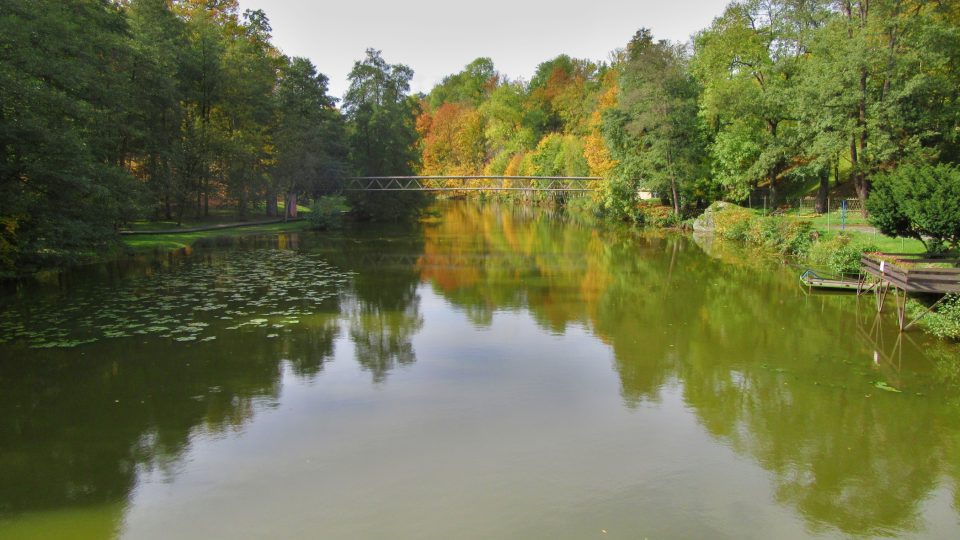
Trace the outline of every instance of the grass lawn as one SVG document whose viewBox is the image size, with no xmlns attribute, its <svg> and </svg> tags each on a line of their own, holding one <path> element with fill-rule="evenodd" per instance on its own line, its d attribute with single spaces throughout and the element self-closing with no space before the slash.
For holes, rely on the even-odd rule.
<svg viewBox="0 0 960 540">
<path fill-rule="evenodd" d="M 914 239 L 892 238 L 878 233 L 874 233 L 851 230 L 847 230 L 846 233 L 859 243 L 875 246 L 881 252 L 889 253 L 918 254 L 923 254 L 926 250 L 923 244 L 919 241 Z M 821 238 L 828 239 L 841 233 L 838 226 L 828 231 L 819 227 L 814 227 L 822 234 Z"/>
<path fill-rule="evenodd" d="M 820 214 L 804 209 L 799 212 L 795 209 L 781 214 L 783 218 L 810 222 L 814 230 L 818 231 L 823 239 L 828 239 L 834 237 L 842 232 L 849 235 L 858 242 L 875 246 L 882 252 L 890 253 L 923 254 L 926 250 L 924 245 L 916 239 L 892 238 L 877 232 L 865 217 L 858 211 L 847 211 L 844 222 L 845 228 L 841 230 L 841 210 L 835 210 L 829 213 Z M 763 214 L 762 209 L 750 209 L 757 215 Z"/>
</svg>

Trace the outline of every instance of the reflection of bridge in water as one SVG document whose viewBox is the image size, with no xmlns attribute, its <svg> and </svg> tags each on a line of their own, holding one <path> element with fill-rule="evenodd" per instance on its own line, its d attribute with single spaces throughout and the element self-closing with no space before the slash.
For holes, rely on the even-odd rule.
<svg viewBox="0 0 960 540">
<path fill-rule="evenodd" d="M 376 177 L 355 177 L 346 179 L 344 191 L 428 191 L 432 192 L 493 191 L 557 192 L 587 192 L 600 190 L 602 178 L 598 177 L 528 176 L 378 176 Z"/>
</svg>

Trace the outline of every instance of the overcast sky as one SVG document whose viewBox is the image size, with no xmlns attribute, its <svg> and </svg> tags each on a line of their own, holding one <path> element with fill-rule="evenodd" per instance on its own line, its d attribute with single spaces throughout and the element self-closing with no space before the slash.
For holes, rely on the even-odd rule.
<svg viewBox="0 0 960 540">
<path fill-rule="evenodd" d="M 656 39 L 684 41 L 719 15 L 730 0 L 486 0 L 467 2 L 452 0 L 391 1 L 377 0 L 240 0 L 241 9 L 263 9 L 270 19 L 275 43 L 286 55 L 309 57 L 322 73 L 330 77 L 330 94 L 341 98 L 347 86 L 346 77 L 355 61 L 361 59 L 367 47 L 379 48 L 388 63 L 405 63 L 415 71 L 411 90 L 427 92 L 445 76 L 459 71 L 473 59 L 484 56 L 492 58 L 497 70 L 513 79 L 531 77 L 537 65 L 562 53 L 578 58 L 606 60 L 611 51 L 624 46 L 639 27 L 651 28 Z"/>
</svg>

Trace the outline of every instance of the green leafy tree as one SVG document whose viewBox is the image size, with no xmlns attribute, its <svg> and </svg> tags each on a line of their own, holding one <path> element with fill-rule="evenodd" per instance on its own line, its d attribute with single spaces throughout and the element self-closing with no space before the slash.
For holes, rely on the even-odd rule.
<svg viewBox="0 0 960 540">
<path fill-rule="evenodd" d="M 489 152 L 494 155 L 498 155 L 502 153 L 513 154 L 535 148 L 537 141 L 537 134 L 534 128 L 528 120 L 525 108 L 526 91 L 522 83 L 505 81 L 492 91 L 488 99 L 480 105 L 479 110 L 486 120 L 485 136 L 488 143 Z"/>
<path fill-rule="evenodd" d="M 133 212 L 136 183 L 124 167 L 135 140 L 129 73 L 132 57 L 125 19 L 118 5 L 94 0 L 10 0 L 0 3 L 0 189 L 0 263 L 7 269 L 65 258 L 74 252 L 89 250 L 112 239 L 115 227 Z"/>
<path fill-rule="evenodd" d="M 945 246 L 956 250 L 960 244 L 960 169 L 952 165 L 911 165 L 907 164 L 876 177 L 873 191 L 867 203 L 870 214 L 869 221 L 883 233 L 891 236 L 910 237 L 922 241 L 930 253 L 940 253 Z"/>
<path fill-rule="evenodd" d="M 246 10 L 236 24 L 225 25 L 222 29 L 224 48 L 220 66 L 222 80 L 220 93 L 214 104 L 211 124 L 214 161 L 210 170 L 221 190 L 236 203 L 239 215 L 245 218 L 249 202 L 262 190 L 265 194 L 267 214 L 273 216 L 277 215 L 277 180 L 269 176 L 269 164 L 276 159 L 269 150 L 272 144 L 271 133 L 275 118 L 274 96 L 279 72 L 284 60 L 270 42 L 271 27 L 265 14 L 261 11 Z M 204 214 L 206 214 L 209 189 L 204 190 Z"/>
<path fill-rule="evenodd" d="M 202 5 L 185 4 L 182 8 L 187 18 L 188 51 L 185 55 L 183 117 L 181 136 L 182 153 L 178 180 L 177 221 L 181 222 L 193 196 L 195 202 L 194 209 L 196 216 L 204 215 L 204 208 L 209 208 L 209 198 L 217 147 L 221 139 L 213 124 L 214 110 L 222 97 L 225 79 L 223 61 L 226 45 L 222 29 L 217 22 L 227 14 L 208 10 Z"/>
<path fill-rule="evenodd" d="M 732 198 L 741 199 L 763 181 L 769 186 L 771 198 L 775 200 L 778 194 L 778 184 L 796 153 L 796 128 L 794 110 L 798 63 L 804 54 L 799 31 L 807 14 L 802 7 L 816 2 L 795 2 L 784 0 L 749 0 L 730 4 L 722 15 L 695 37 L 691 69 L 704 89 L 700 105 L 701 113 L 717 134 L 717 144 L 711 147 L 714 171 Z"/>
<path fill-rule="evenodd" d="M 409 84 L 413 74 L 413 70 L 402 64 L 388 64 L 378 50 L 367 49 L 365 58 L 355 63 L 349 75 L 350 85 L 342 104 L 347 119 L 352 165 L 362 176 L 381 176 L 412 175 L 418 158 L 415 120 L 418 109 L 418 101 L 409 95 Z M 426 200 L 420 193 L 355 193 L 350 206 L 367 217 L 385 219 L 399 219 L 419 210 Z"/>
<path fill-rule="evenodd" d="M 800 110 L 805 113 L 804 123 L 815 136 L 805 138 L 804 145 L 813 150 L 815 156 L 843 156 L 850 166 L 849 175 L 859 199 L 866 200 L 869 195 L 873 176 L 903 161 L 931 161 L 939 158 L 956 159 L 957 71 L 953 68 L 960 59 L 960 38 L 956 33 L 957 13 L 944 3 L 919 0 L 844 0 L 834 2 L 831 16 L 809 43 L 810 60 L 804 64 L 802 75 L 805 89 Z"/>
<path fill-rule="evenodd" d="M 491 91 L 497 87 L 500 77 L 494 66 L 493 62 L 490 58 L 482 57 L 471 62 L 459 73 L 445 77 L 442 82 L 433 88 L 428 97 L 429 106 L 434 109 L 438 108 L 445 103 L 456 103 L 474 106 L 478 106 L 489 96 Z"/>
<path fill-rule="evenodd" d="M 182 104 L 184 97 L 183 86 L 185 57 L 188 46 L 185 22 L 172 11 L 167 0 L 132 0 L 127 11 L 132 39 L 132 44 L 135 61 L 131 68 L 130 77 L 133 83 L 133 96 L 137 106 L 134 111 L 134 119 L 140 135 L 138 143 L 141 153 L 138 165 L 131 167 L 133 172 L 146 183 L 147 191 L 143 196 L 146 208 L 154 208 L 154 216 L 171 219 L 173 215 L 173 204 L 177 197 L 177 172 L 179 167 L 181 126 L 184 115 Z"/>
<path fill-rule="evenodd" d="M 334 192 L 337 187 L 336 181 L 346 176 L 348 151 L 343 119 L 335 108 L 335 99 L 327 94 L 328 79 L 325 75 L 318 73 L 311 61 L 305 58 L 294 57 L 287 62 L 277 89 L 274 143 L 275 147 L 275 164 L 272 173 L 276 186 L 286 194 L 288 214 L 295 205 L 297 194 L 307 194 L 315 197 Z"/>
<path fill-rule="evenodd" d="M 705 169 L 703 135 L 697 109 L 698 87 L 687 71 L 682 49 L 665 41 L 654 42 L 649 30 L 641 28 L 630 42 L 627 51 L 627 59 L 621 70 L 619 107 L 605 114 L 604 131 L 612 154 L 620 163 L 614 168 L 615 184 L 627 184 L 626 196 L 635 197 L 636 188 L 641 187 L 667 194 L 676 216 L 680 214 L 683 196 L 698 178 L 704 175 Z"/>
</svg>

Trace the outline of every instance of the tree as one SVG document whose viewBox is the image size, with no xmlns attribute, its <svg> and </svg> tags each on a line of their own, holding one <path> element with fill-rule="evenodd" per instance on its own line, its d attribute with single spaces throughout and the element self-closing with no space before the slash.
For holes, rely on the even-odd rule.
<svg viewBox="0 0 960 540">
<path fill-rule="evenodd" d="M 727 188 L 731 198 L 742 199 L 761 182 L 767 182 L 772 200 L 776 200 L 778 184 L 796 154 L 796 121 L 794 109 L 798 63 L 805 53 L 800 30 L 809 18 L 805 7 L 818 1 L 772 0 L 748 0 L 730 4 L 722 15 L 694 38 L 695 53 L 690 67 L 704 89 L 700 104 L 701 114 L 716 133 L 717 145 L 711 146 L 714 173 Z"/>
<path fill-rule="evenodd" d="M 412 175 L 418 156 L 416 151 L 417 133 L 415 124 L 418 102 L 408 94 L 413 70 L 402 64 L 389 65 L 378 50 L 367 49 L 364 60 L 356 62 L 348 77 L 350 85 L 343 101 L 343 108 L 347 121 L 352 163 L 355 170 L 365 176 Z M 369 217 L 398 219 L 418 210 L 426 201 L 420 193 L 362 193 L 353 195 L 352 207 Z"/>
<path fill-rule="evenodd" d="M 475 60 L 465 66 L 464 70 L 456 74 L 445 77 L 442 82 L 433 88 L 428 97 L 428 101 L 431 108 L 435 109 L 446 103 L 454 103 L 468 105 L 476 107 L 488 97 L 491 91 L 497 87 L 500 80 L 500 76 L 495 69 L 493 62 L 490 58 L 482 57 Z"/>
<path fill-rule="evenodd" d="M 597 81 L 600 74 L 599 66 L 591 61 L 572 58 L 566 55 L 561 55 L 539 65 L 529 84 L 529 124 L 545 132 L 570 132 L 581 133 L 586 131 L 591 104 L 590 91 L 598 86 Z"/>
<path fill-rule="evenodd" d="M 287 215 L 291 216 L 291 209 L 295 209 L 297 194 L 309 194 L 315 197 L 336 191 L 336 180 L 346 176 L 348 150 L 346 143 L 343 119 L 335 108 L 335 99 L 327 94 L 328 77 L 317 72 L 311 61 L 305 58 L 294 57 L 288 61 L 277 88 L 275 130 L 273 138 L 275 147 L 275 165 L 272 172 L 276 187 L 287 194 Z"/>
<path fill-rule="evenodd" d="M 904 161 L 932 161 L 942 157 L 956 160 L 957 72 L 953 67 L 960 59 L 960 36 L 956 34 L 957 14 L 945 3 L 920 0 L 837 0 L 831 17 L 810 42 L 811 61 L 804 66 L 804 79 L 808 88 L 805 106 L 815 105 L 815 118 L 809 123 L 817 136 L 812 140 L 822 154 L 845 155 L 850 165 L 850 176 L 860 200 L 868 200 L 873 176 Z"/>
<path fill-rule="evenodd" d="M 484 119 L 477 110 L 469 106 L 452 103 L 444 103 L 435 110 L 424 110 L 417 119 L 417 127 L 420 137 L 422 160 L 421 172 L 425 175 L 470 175 L 482 173 L 486 155 L 486 143 L 484 135 Z"/>
<path fill-rule="evenodd" d="M 910 237 L 921 241 L 930 253 L 938 253 L 943 251 L 944 246 L 954 249 L 960 247 L 960 168 L 953 165 L 913 165 L 907 164 L 876 177 L 873 190 L 867 202 L 870 222 L 884 234 L 892 236 Z"/>
<path fill-rule="evenodd" d="M 112 238 L 115 227 L 133 212 L 136 183 L 125 167 L 135 140 L 129 73 L 132 56 L 126 22 L 118 5 L 94 0 L 9 0 L 0 4 L 0 110 L 0 260 L 1 270 L 65 258 L 74 252 L 101 246 Z"/>
<path fill-rule="evenodd" d="M 179 167 L 181 125 L 184 114 L 182 104 L 184 93 L 182 83 L 188 46 L 185 22 L 174 13 L 166 0 L 132 0 L 127 12 L 130 23 L 134 61 L 130 75 L 137 106 L 134 111 L 134 120 L 141 138 L 138 142 L 143 152 L 138 164 L 131 169 L 147 186 L 147 207 L 155 208 L 155 214 L 171 220 L 173 203 L 177 196 L 176 174 Z"/>
<path fill-rule="evenodd" d="M 641 28 L 630 42 L 627 51 L 627 62 L 621 67 L 619 107 L 605 114 L 604 132 L 612 155 L 619 162 L 614 170 L 619 182 L 627 185 L 618 196 L 629 196 L 632 202 L 636 188 L 631 189 L 631 183 L 668 194 L 676 216 L 681 212 L 681 198 L 686 188 L 703 175 L 704 162 L 702 157 L 704 153 L 702 132 L 697 113 L 698 88 L 694 80 L 688 75 L 682 49 L 663 40 L 654 42 L 649 30 Z"/>
<path fill-rule="evenodd" d="M 213 104 L 210 123 L 213 160 L 211 172 L 226 196 L 236 202 L 239 215 L 245 218 L 249 201 L 259 192 L 265 195 L 267 216 L 277 216 L 278 179 L 269 177 L 269 168 L 276 158 L 269 149 L 274 145 L 271 137 L 276 117 L 274 96 L 280 71 L 286 61 L 269 41 L 271 29 L 266 15 L 261 11 L 246 10 L 237 22 L 222 27 L 224 49 L 220 64 L 221 86 L 217 100 Z M 205 186 L 203 212 L 206 216 L 210 189 Z"/>
</svg>

